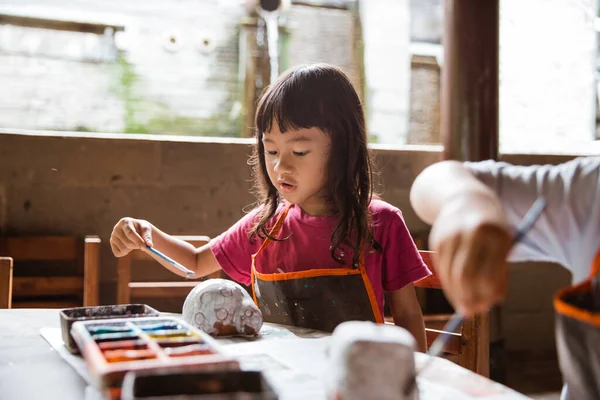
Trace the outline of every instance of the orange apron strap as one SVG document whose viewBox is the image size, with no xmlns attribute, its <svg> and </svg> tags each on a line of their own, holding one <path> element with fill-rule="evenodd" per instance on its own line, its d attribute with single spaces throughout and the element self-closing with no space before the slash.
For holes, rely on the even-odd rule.
<svg viewBox="0 0 600 400">
<path fill-rule="evenodd" d="M 383 317 L 378 305 L 375 295 L 364 265 L 364 249 L 362 245 L 360 247 L 359 268 L 363 281 L 366 290 L 370 301 L 373 312 L 376 322 L 380 324 L 384 323 Z"/>
<path fill-rule="evenodd" d="M 255 282 L 255 257 L 256 253 L 251 256 L 251 283 L 252 295 L 254 302 L 258 308 L 259 304 L 256 297 Z"/>
<path fill-rule="evenodd" d="M 269 235 L 263 242 L 261 246 L 257 252 L 251 256 L 251 280 L 252 294 L 255 305 L 258 307 L 258 302 L 256 297 L 255 282 L 255 258 L 271 241 L 270 237 L 273 237 L 278 234 L 285 219 L 293 203 L 288 203 L 277 220 L 274 226 L 269 233 Z"/>
<path fill-rule="evenodd" d="M 268 237 L 266 238 L 265 239 L 263 243 L 259 249 L 255 254 L 255 255 L 261 252 L 271 241 L 270 237 L 273 237 L 278 234 L 285 219 L 292 205 L 291 203 L 288 203 L 277 220 L 276 223 L 269 233 Z"/>
<path fill-rule="evenodd" d="M 588 323 L 593 326 L 600 328 L 600 313 L 576 306 L 565 300 L 565 298 L 581 293 L 586 293 L 594 291 L 594 279 L 600 271 L 600 249 L 599 249 L 592 264 L 590 271 L 590 276 L 582 282 L 573 286 L 569 286 L 558 291 L 554 298 L 554 306 L 557 313 Z"/>
</svg>

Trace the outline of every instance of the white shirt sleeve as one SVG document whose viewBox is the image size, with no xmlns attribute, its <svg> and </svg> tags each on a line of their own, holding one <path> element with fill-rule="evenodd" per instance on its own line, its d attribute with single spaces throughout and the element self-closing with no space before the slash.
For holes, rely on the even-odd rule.
<svg viewBox="0 0 600 400">
<path fill-rule="evenodd" d="M 600 246 L 600 157 L 583 157 L 555 166 L 550 165 L 538 166 L 516 166 L 501 162 L 489 161 L 474 163 L 465 163 L 466 167 L 474 173 L 476 177 L 494 190 L 500 197 L 510 224 L 515 228 L 536 199 L 542 195 L 547 200 L 547 207 L 532 229 L 514 249 L 509 257 L 509 261 L 542 261 L 555 262 L 564 266 L 572 272 L 573 283 L 577 283 L 586 278 L 589 274 L 591 264 Z"/>
</svg>

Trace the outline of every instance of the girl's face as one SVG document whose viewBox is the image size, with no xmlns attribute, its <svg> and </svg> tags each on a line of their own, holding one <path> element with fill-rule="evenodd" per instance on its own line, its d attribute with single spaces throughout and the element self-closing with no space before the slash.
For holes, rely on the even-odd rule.
<svg viewBox="0 0 600 400">
<path fill-rule="evenodd" d="M 288 202 L 299 205 L 306 213 L 313 216 L 326 215 L 330 213 L 326 200 L 327 166 L 331 150 L 331 137 L 318 128 L 298 129 L 290 129 L 282 134 L 277 123 L 273 123 L 271 131 L 264 134 L 262 139 L 265 150 L 265 162 L 270 180 L 277 190 Z"/>
</svg>

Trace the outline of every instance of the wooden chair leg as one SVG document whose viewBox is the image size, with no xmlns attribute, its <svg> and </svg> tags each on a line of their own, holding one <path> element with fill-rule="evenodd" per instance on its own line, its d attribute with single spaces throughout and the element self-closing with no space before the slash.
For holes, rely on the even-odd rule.
<svg viewBox="0 0 600 400">
<path fill-rule="evenodd" d="M 465 320 L 463 326 L 462 332 L 463 340 L 466 344 L 462 349 L 459 361 L 460 365 L 470 370 L 486 377 L 489 377 L 489 321 L 486 313 Z"/>
<path fill-rule="evenodd" d="M 479 333 L 477 341 L 478 348 L 477 351 L 477 359 L 476 372 L 488 378 L 490 377 L 490 338 L 489 319 L 489 315 L 487 312 L 477 316 L 479 327 Z"/>
<path fill-rule="evenodd" d="M 12 290 L 13 268 L 13 259 L 9 257 L 0 257 L 0 309 L 10 309 L 12 304 Z"/>
<path fill-rule="evenodd" d="M 84 296 L 83 303 L 84 307 L 96 306 L 99 305 L 99 276 L 100 254 L 100 249 L 101 241 L 99 237 L 95 236 L 88 236 L 85 238 L 84 251 Z"/>
<path fill-rule="evenodd" d="M 118 269 L 117 273 L 118 277 L 117 288 L 117 304 L 129 304 L 131 297 L 129 285 L 131 281 L 131 254 L 127 255 L 118 259 Z"/>
</svg>

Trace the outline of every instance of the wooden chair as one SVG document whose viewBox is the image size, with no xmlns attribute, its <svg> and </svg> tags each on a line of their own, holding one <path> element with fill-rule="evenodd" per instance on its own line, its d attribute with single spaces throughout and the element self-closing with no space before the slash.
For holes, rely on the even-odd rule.
<svg viewBox="0 0 600 400">
<path fill-rule="evenodd" d="M 455 362 L 461 366 L 484 376 L 489 377 L 489 325 L 487 313 L 465 320 L 459 330 L 455 333 L 445 333 L 451 335 L 444 348 L 445 357 Z M 438 336 L 443 333 L 442 329 L 452 315 L 424 315 L 426 330 L 427 346 L 429 347 Z M 432 252 L 428 251 L 419 251 L 425 263 L 433 274 L 429 277 L 415 283 L 415 287 L 437 289 L 442 289 L 441 284 L 435 273 L 432 257 Z"/>
<path fill-rule="evenodd" d="M 101 239 L 96 236 L 88 236 L 83 239 L 73 236 L 36 236 L 32 237 L 0 237 L 0 256 L 10 256 L 14 262 L 14 267 L 17 272 L 13 278 L 12 297 L 12 308 L 65 308 L 81 306 L 94 306 L 99 305 L 98 275 Z M 34 272 L 23 276 L 20 272 L 33 267 Z M 60 270 L 58 274 L 51 274 L 47 272 L 52 265 L 54 269 Z M 70 275 L 66 276 L 67 267 L 74 267 Z"/>
<path fill-rule="evenodd" d="M 204 280 L 210 278 L 218 278 L 222 276 L 220 270 L 202 279 L 198 279 L 187 281 L 132 281 L 132 267 L 135 261 L 152 261 L 156 262 L 151 256 L 142 251 L 132 251 L 128 255 L 118 259 L 117 304 L 126 304 L 131 303 L 131 298 L 139 297 L 148 298 L 185 298 L 193 288 Z M 206 244 L 211 240 L 206 236 L 174 236 L 185 241 L 197 248 Z"/>
<path fill-rule="evenodd" d="M 11 309 L 12 293 L 13 267 L 13 262 L 12 258 L 8 257 L 0 257 L 0 309 Z"/>
</svg>

